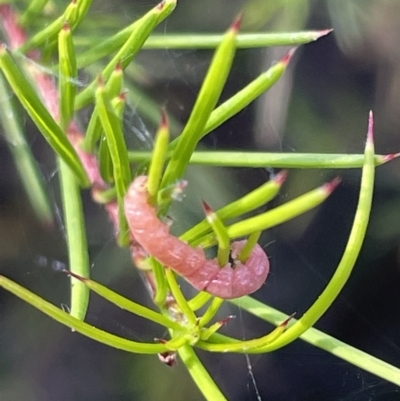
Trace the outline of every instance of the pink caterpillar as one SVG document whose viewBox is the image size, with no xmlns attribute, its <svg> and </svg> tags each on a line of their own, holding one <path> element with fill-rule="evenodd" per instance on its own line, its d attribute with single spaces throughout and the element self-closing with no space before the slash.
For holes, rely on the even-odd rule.
<svg viewBox="0 0 400 401">
<path fill-rule="evenodd" d="M 147 253 L 153 256 L 161 263 L 185 278 L 188 282 L 198 290 L 205 291 L 215 296 L 226 299 L 235 298 L 252 293 L 259 289 L 266 279 L 269 272 L 269 260 L 262 248 L 257 244 L 244 265 L 237 258 L 246 241 L 236 241 L 231 244 L 231 256 L 234 261 L 235 268 L 228 264 L 221 268 L 216 259 L 207 260 L 202 248 L 194 248 L 169 233 L 169 228 L 158 219 L 155 208 L 148 203 L 147 176 L 138 176 L 132 183 L 125 198 L 125 212 L 131 232 L 134 238 Z"/>
</svg>

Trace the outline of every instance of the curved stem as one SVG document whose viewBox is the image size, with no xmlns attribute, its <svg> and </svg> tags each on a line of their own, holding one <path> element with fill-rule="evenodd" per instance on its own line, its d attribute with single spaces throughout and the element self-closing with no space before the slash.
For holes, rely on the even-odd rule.
<svg viewBox="0 0 400 401">
<path fill-rule="evenodd" d="M 161 344 L 141 343 L 125 339 L 106 332 L 90 325 L 75 318 L 21 286 L 3 276 L 0 276 L 0 286 L 41 311 L 43 313 L 51 317 L 60 323 L 96 341 L 117 349 L 123 350 L 128 352 L 146 354 L 154 354 L 169 351 L 168 342 Z"/>
</svg>

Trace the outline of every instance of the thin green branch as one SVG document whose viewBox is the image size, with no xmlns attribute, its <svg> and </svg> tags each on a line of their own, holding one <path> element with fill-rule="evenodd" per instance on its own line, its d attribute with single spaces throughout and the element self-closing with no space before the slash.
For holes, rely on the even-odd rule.
<svg viewBox="0 0 400 401">
<path fill-rule="evenodd" d="M 365 158 L 362 173 L 361 186 L 358 204 L 352 227 L 347 244 L 342 257 L 335 273 L 323 292 L 305 314 L 273 343 L 264 349 L 269 351 L 280 348 L 294 340 L 315 323 L 325 312 L 331 305 L 339 294 L 349 278 L 360 252 L 365 236 L 371 209 L 373 194 L 375 168 L 374 163 L 373 122 L 372 112 L 370 115 L 367 140 L 365 150 Z"/>
<path fill-rule="evenodd" d="M 79 187 L 74 174 L 61 158 L 59 158 L 59 173 L 64 216 L 64 221 L 67 239 L 69 260 L 69 270 L 78 275 L 84 277 L 89 277 L 90 268 L 83 210 Z M 71 316 L 83 321 L 86 314 L 89 302 L 89 289 L 81 282 L 71 277 L 71 305 L 70 312 Z"/>
<path fill-rule="evenodd" d="M 5 81 L 3 74 L 0 71 L 0 120 L 3 127 L 7 144 L 15 161 L 15 164 L 26 194 L 33 209 L 38 218 L 44 225 L 51 226 L 54 222 L 54 218 L 53 213 L 42 176 L 25 137 L 20 121 L 17 108 L 15 106 L 11 92 Z"/>
<path fill-rule="evenodd" d="M 208 401 L 227 401 L 226 397 L 222 393 L 211 376 L 205 368 L 194 351 L 192 347 L 188 344 L 187 344 L 178 349 L 178 353 L 182 361 L 185 365 L 194 382 L 195 382 L 198 388 L 204 396 Z"/>
<path fill-rule="evenodd" d="M 381 360 L 367 353 L 349 345 L 329 335 L 314 328 L 310 328 L 298 337 L 314 346 L 324 350 L 360 368 L 397 385 L 400 386 L 400 369 Z M 229 302 L 236 305 L 242 309 L 261 319 L 273 324 L 278 325 L 289 316 L 248 296 L 239 299 L 229 300 Z M 220 342 L 227 342 L 226 337 L 219 334 L 213 335 Z M 248 352 L 257 354 L 260 352 L 256 349 Z"/>
<path fill-rule="evenodd" d="M 99 329 L 79 320 L 55 306 L 46 301 L 23 287 L 15 283 L 4 276 L 0 276 L 0 287 L 2 287 L 27 303 L 31 305 L 60 323 L 96 341 L 117 349 L 123 350 L 128 352 L 144 354 L 153 354 L 165 352 L 169 350 L 168 343 L 162 344 L 141 343 L 122 338 Z"/>
<path fill-rule="evenodd" d="M 287 32 L 288 33 L 247 33 L 239 34 L 237 38 L 237 48 L 247 48 L 277 46 L 295 46 L 312 42 L 331 32 L 331 30 L 323 30 L 321 31 Z M 221 43 L 223 36 L 219 34 L 208 34 L 187 33 L 183 34 L 153 35 L 148 38 L 143 47 L 145 49 L 163 49 L 167 48 L 174 49 L 210 49 L 215 48 Z"/>
<path fill-rule="evenodd" d="M 69 165 L 76 175 L 81 185 L 85 187 L 90 185 L 89 179 L 75 150 L 63 132 L 40 99 L 28 80 L 18 67 L 11 56 L 8 52 L 4 44 L 0 46 L 0 66 L 11 87 L 23 106 L 54 151 Z"/>
<path fill-rule="evenodd" d="M 318 153 L 281 153 L 259 152 L 233 151 L 196 151 L 191 155 L 190 164 L 206 165 L 221 167 L 237 167 L 260 168 L 271 167 L 275 168 L 326 169 L 336 169 L 359 168 L 363 166 L 364 154 L 340 154 Z M 130 162 L 141 162 L 150 160 L 151 152 L 139 151 L 129 151 L 128 155 Z M 374 155 L 374 165 L 379 166 L 385 163 L 397 155 Z"/>
</svg>

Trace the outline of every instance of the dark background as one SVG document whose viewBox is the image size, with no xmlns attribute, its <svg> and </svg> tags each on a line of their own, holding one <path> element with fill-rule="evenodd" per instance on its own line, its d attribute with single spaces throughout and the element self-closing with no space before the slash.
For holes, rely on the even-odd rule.
<svg viewBox="0 0 400 401">
<path fill-rule="evenodd" d="M 158 32 L 223 32 L 241 9 L 245 9 L 243 32 L 336 28 L 332 34 L 299 49 L 285 76 L 272 91 L 206 138 L 203 144 L 212 149 L 238 149 L 297 152 L 363 153 L 368 111 L 375 110 L 376 153 L 393 153 L 400 150 L 400 50 L 400 3 L 396 0 L 264 1 L 202 0 L 179 0 L 177 9 Z M 0 296 L 0 401 L 202 400 L 201 396 L 182 365 L 170 369 L 158 362 L 156 356 L 133 355 L 112 349 L 74 333 L 2 290 Z M 315 327 L 394 365 L 400 366 L 400 294 L 399 249 L 400 227 L 399 160 L 377 168 L 374 204 L 366 241 L 352 276 L 338 299 Z M 340 174 L 344 182 L 319 209 L 267 232 L 261 240 L 271 259 L 272 272 L 265 286 L 256 294 L 257 298 L 285 312 L 302 314 L 324 288 L 338 263 L 348 236 L 358 197 L 360 170 L 333 171 L 296 169 L 290 171 L 288 180 L 274 204 L 281 204 Z M 399 388 L 299 340 L 275 353 L 253 356 L 199 353 L 201 358 L 229 400 L 333 400 L 400 400 Z M 67 263 L 67 251 L 60 217 L 54 229 L 44 229 L 35 219 L 22 189 L 6 141 L 0 143 L 0 272 L 57 305 L 68 305 L 68 279 L 51 267 Z M 142 52 L 136 60 L 143 68 L 138 84 L 142 91 L 164 107 L 182 123 L 187 119 L 211 56 L 211 51 L 162 50 Z M 189 227 L 201 217 L 200 199 L 205 198 L 215 209 L 269 179 L 270 169 L 221 169 L 193 167 L 189 169 L 187 197 L 173 208 L 176 233 Z M 117 249 L 106 214 L 84 194 L 93 278 L 127 296 L 147 305 L 151 304 L 139 276 L 131 266 L 128 252 Z M 166 334 L 136 317 L 123 312 L 93 295 L 87 319 L 91 324 L 138 341 L 150 341 Z M 228 97 L 284 55 L 288 48 L 239 50 L 223 98 Z M 110 32 L 146 12 L 155 2 L 144 1 L 128 2 L 115 1 L 94 2 L 90 16 L 99 23 L 107 19 Z M 56 169 L 49 148 L 26 119 L 29 139 L 47 182 L 56 213 L 60 213 Z M 149 148 L 155 122 L 136 114 L 138 99 L 133 101 L 126 119 L 127 136 L 136 147 Z M 219 315 L 237 314 L 237 319 L 229 323 L 227 332 L 240 338 L 250 338 L 269 332 L 270 326 L 228 305 Z M 137 129 L 143 138 L 135 141 Z M 107 30 L 94 33 L 104 36 Z"/>
</svg>

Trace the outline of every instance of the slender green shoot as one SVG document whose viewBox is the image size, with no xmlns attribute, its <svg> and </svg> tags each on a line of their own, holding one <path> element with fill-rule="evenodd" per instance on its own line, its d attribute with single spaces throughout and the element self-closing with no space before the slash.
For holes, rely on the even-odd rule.
<svg viewBox="0 0 400 401">
<path fill-rule="evenodd" d="M 126 43 L 133 33 L 137 32 L 142 21 L 141 18 L 127 27 L 107 39 L 101 41 L 87 51 L 77 56 L 77 62 L 78 68 L 84 68 L 93 64 L 97 61 L 117 51 Z M 158 4 L 156 7 L 161 8 L 161 11 L 158 15 L 157 24 L 161 23 L 166 18 L 172 13 L 176 6 L 176 0 L 167 0 Z M 97 37 L 95 42 L 99 42 Z"/>
<path fill-rule="evenodd" d="M 337 357 L 350 363 L 383 379 L 400 386 L 400 368 L 391 365 L 367 353 L 356 348 L 312 327 L 298 337 L 314 346 L 324 350 Z M 263 320 L 276 325 L 289 317 L 287 315 L 248 296 L 237 299 L 229 300 L 229 302 L 236 305 L 242 309 Z M 220 334 L 216 334 L 212 339 L 221 342 L 233 342 Z M 259 353 L 258 349 L 248 350 L 248 353 L 255 354 Z"/>
<path fill-rule="evenodd" d="M 59 158 L 59 173 L 63 207 L 64 221 L 68 246 L 69 270 L 75 274 L 84 277 L 89 277 L 90 271 L 90 267 L 88 249 L 83 209 L 79 187 L 74 174 L 61 158 Z M 71 276 L 71 303 L 70 312 L 71 316 L 83 321 L 86 314 L 89 302 L 89 289 L 81 282 Z"/>
<path fill-rule="evenodd" d="M 124 199 L 128 186 L 131 181 L 131 173 L 128 159 L 126 146 L 122 129 L 122 122 L 115 112 L 108 94 L 101 78 L 98 82 L 98 88 L 96 92 L 96 104 L 98 108 L 99 118 L 102 124 L 113 164 L 114 179 L 116 188 L 119 207 L 119 223 L 120 231 L 118 237 L 118 242 L 121 246 L 125 246 L 129 244 L 129 232 L 123 206 Z"/>
<path fill-rule="evenodd" d="M 172 270 L 166 267 L 165 272 L 166 278 L 171 291 L 177 304 L 190 323 L 195 326 L 197 326 L 197 318 L 196 316 L 190 307 L 186 299 L 181 291 L 174 274 Z"/>
<path fill-rule="evenodd" d="M 224 221 L 243 215 L 264 205 L 274 198 L 278 193 L 287 176 L 287 171 L 283 170 L 275 176 L 269 181 L 252 191 L 235 201 L 219 209 L 216 213 L 221 220 Z M 180 239 L 184 241 L 191 242 L 205 235 L 211 230 L 207 220 L 203 220 L 183 234 Z"/>
<path fill-rule="evenodd" d="M 363 166 L 364 154 L 341 154 L 319 153 L 280 153 L 258 152 L 228 151 L 195 151 L 191 156 L 189 163 L 196 165 L 226 167 L 257 168 L 264 168 L 268 167 L 275 168 L 286 168 L 290 169 L 294 168 L 303 169 L 337 169 L 360 168 Z M 151 157 L 151 152 L 141 151 L 129 151 L 129 158 L 130 162 L 140 162 L 149 161 Z M 399 156 L 398 154 L 390 154 L 386 155 L 375 155 L 374 160 L 375 166 L 379 166 L 384 164 Z M 170 152 L 167 157 L 172 157 Z"/>
<path fill-rule="evenodd" d="M 263 231 L 267 229 L 283 223 L 310 210 L 319 205 L 329 196 L 340 181 L 336 179 L 331 182 L 300 196 L 295 199 L 264 213 L 243 220 L 227 227 L 229 238 L 233 239 L 249 235 L 256 231 Z M 217 241 L 214 234 L 212 233 L 192 242 L 191 246 L 198 246 L 209 247 L 215 245 Z"/>
<path fill-rule="evenodd" d="M 153 154 L 149 168 L 148 175 L 148 179 L 147 188 L 149 195 L 149 199 L 151 204 L 155 204 L 157 198 L 157 194 L 161 180 L 165 158 L 169 142 L 169 127 L 166 114 L 163 110 L 162 116 L 161 123 L 155 137 L 155 141 L 154 145 Z"/>
<path fill-rule="evenodd" d="M 196 311 L 203 307 L 206 303 L 210 301 L 213 297 L 212 295 L 206 292 L 201 291 L 198 294 L 188 301 L 190 308 L 194 311 Z"/>
<path fill-rule="evenodd" d="M 203 394 L 206 400 L 219 401 L 227 401 L 226 397 L 224 396 L 211 376 L 205 368 L 197 356 L 193 348 L 189 344 L 185 344 L 185 345 L 178 349 L 178 353 L 183 363 L 186 367 L 193 380 L 202 394 Z"/>
<path fill-rule="evenodd" d="M 259 47 L 280 46 L 296 46 L 312 42 L 332 32 L 329 28 L 328 30 L 278 33 L 245 33 L 237 35 L 237 48 L 243 49 Z M 143 49 L 162 49 L 166 48 L 177 49 L 212 49 L 218 47 L 224 37 L 219 34 L 210 34 L 184 33 L 186 34 L 152 35 L 145 43 Z"/>
<path fill-rule="evenodd" d="M 207 221 L 212 229 L 213 232 L 217 240 L 218 245 L 217 258 L 218 262 L 221 267 L 225 266 L 229 262 L 230 248 L 230 239 L 228 234 L 227 229 L 222 221 L 217 214 L 213 212 L 209 205 L 204 201 L 202 201 L 203 207 L 206 217 Z"/>
<path fill-rule="evenodd" d="M 77 71 L 75 57 L 75 53 L 73 44 L 71 31 L 68 23 L 65 23 L 58 36 L 59 68 L 59 80 L 60 126 L 65 131 L 73 118 L 74 112 L 74 104 L 76 92 L 76 87 Z"/>
<path fill-rule="evenodd" d="M 66 8 L 64 12 L 61 16 L 41 30 L 33 36 L 28 39 L 18 50 L 23 53 L 26 53 L 31 50 L 38 48 L 43 45 L 54 42 L 54 41 L 61 30 L 66 21 L 72 28 L 79 15 L 78 3 L 76 0 L 72 0 Z"/>
<path fill-rule="evenodd" d="M 122 309 L 166 327 L 175 330 L 182 330 L 182 327 L 177 323 L 161 314 L 139 304 L 124 297 L 104 286 L 94 281 L 67 271 L 67 274 L 69 274 L 79 281 L 89 289 L 110 302 Z"/>
<path fill-rule="evenodd" d="M 160 23 L 160 15 L 164 15 L 165 10 L 170 10 L 171 6 L 175 7 L 176 0 L 165 0 L 152 9 L 147 14 L 137 21 L 137 24 L 135 28 L 124 44 L 113 58 L 107 65 L 102 72 L 103 79 L 107 81 L 117 64 L 121 63 L 123 69 L 125 69 L 129 64 L 138 51 L 142 48 L 143 44 L 157 24 Z M 92 101 L 97 84 L 95 80 L 85 88 L 77 97 L 75 105 L 75 109 L 78 110 L 88 105 Z"/>
<path fill-rule="evenodd" d="M 238 256 L 238 259 L 243 263 L 245 263 L 247 259 L 248 259 L 259 239 L 261 235 L 261 231 L 258 231 L 251 233 L 246 243 Z"/>
<path fill-rule="evenodd" d="M 223 299 L 215 297 L 212 301 L 210 305 L 199 321 L 199 327 L 203 327 L 209 323 L 213 318 L 219 310 L 222 305 L 224 301 Z"/>
<path fill-rule="evenodd" d="M 171 184 L 175 181 L 181 178 L 193 152 L 202 135 L 206 123 L 220 96 L 232 65 L 236 47 L 235 39 L 239 29 L 240 23 L 240 18 L 238 18 L 229 29 L 222 40 L 215 53 L 212 61 L 199 93 L 191 114 L 185 127 L 179 138 L 179 142 L 174 149 L 164 175 L 161 186 L 165 187 Z"/>
<path fill-rule="evenodd" d="M 52 226 L 54 222 L 53 212 L 45 186 L 45 183 L 26 139 L 24 131 L 21 125 L 16 106 L 9 87 L 6 83 L 3 75 L 0 71 L 0 121 L 3 129 L 7 144 L 13 157 L 18 173 L 26 194 L 39 221 L 46 226 Z"/>
<path fill-rule="evenodd" d="M 323 292 L 314 303 L 300 319 L 294 324 L 270 347 L 260 350 L 260 351 L 277 349 L 289 343 L 298 337 L 314 324 L 325 312 L 329 308 L 340 292 L 346 283 L 351 273 L 360 252 L 365 236 L 371 209 L 373 193 L 375 168 L 374 163 L 373 120 L 372 112 L 370 112 L 367 139 L 365 150 L 365 159 L 362 174 L 360 194 L 352 229 L 344 252 L 342 258 L 334 275 Z"/>
<path fill-rule="evenodd" d="M 36 17 L 36 16 L 41 14 L 44 8 L 48 2 L 50 0 L 31 0 L 29 4 L 20 17 L 18 21 L 20 25 L 25 26 L 31 23 Z"/>
<path fill-rule="evenodd" d="M 0 287 L 2 287 L 27 303 L 31 305 L 58 322 L 89 338 L 114 348 L 134 353 L 147 354 L 154 354 L 169 351 L 168 342 L 164 344 L 141 343 L 122 338 L 99 329 L 79 320 L 26 289 L 3 276 L 0 276 Z"/>
<path fill-rule="evenodd" d="M 87 175 L 76 152 L 64 133 L 53 118 L 36 93 L 28 80 L 17 66 L 4 45 L 0 45 L 0 67 L 17 97 L 47 141 L 54 150 L 74 172 L 81 186 L 86 187 L 90 185 Z"/>
</svg>

